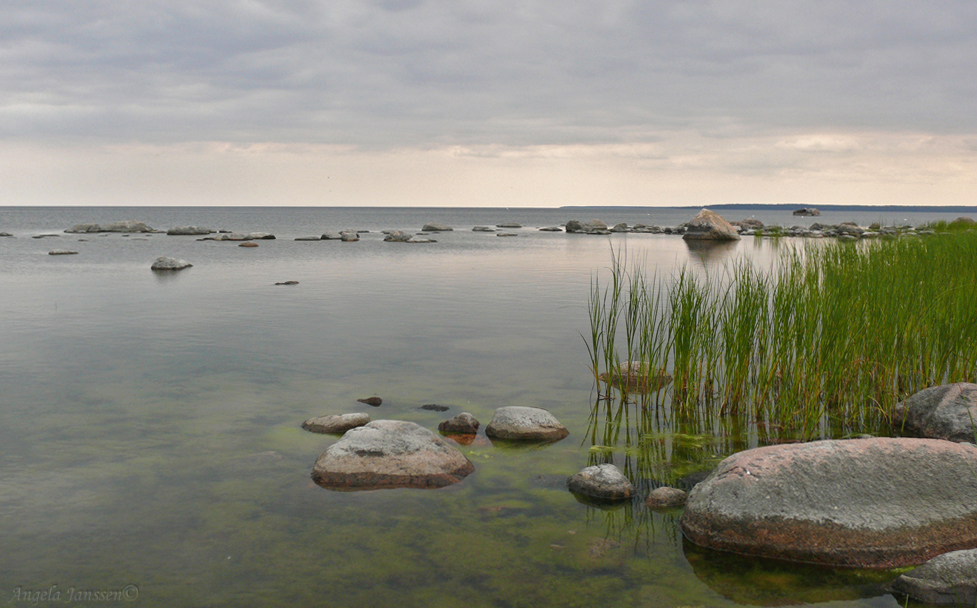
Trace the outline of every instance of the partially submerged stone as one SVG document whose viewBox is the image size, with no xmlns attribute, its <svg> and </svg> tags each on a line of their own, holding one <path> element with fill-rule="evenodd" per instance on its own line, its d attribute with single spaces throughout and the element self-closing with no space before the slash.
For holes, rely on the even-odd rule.
<svg viewBox="0 0 977 608">
<path fill-rule="evenodd" d="M 740 240 L 737 229 L 718 214 L 703 208 L 687 225 L 683 238 L 687 240 Z"/>
<path fill-rule="evenodd" d="M 173 271 L 180 270 L 191 267 L 192 264 L 186 261 L 164 256 L 156 259 L 150 268 L 155 271 Z"/>
<path fill-rule="evenodd" d="M 569 435 L 569 431 L 548 411 L 541 408 L 517 406 L 508 406 L 496 409 L 492 418 L 485 431 L 487 436 L 497 439 L 527 441 L 554 441 L 562 439 Z"/>
<path fill-rule="evenodd" d="M 194 236 L 211 234 L 217 232 L 214 230 L 209 228 L 197 226 L 180 226 L 176 227 L 173 227 L 167 230 L 166 235 L 192 235 Z"/>
<path fill-rule="evenodd" d="M 364 413 L 349 413 L 340 415 L 328 415 L 311 418 L 302 423 L 302 428 L 316 433 L 341 434 L 351 429 L 366 425 L 370 422 L 370 418 L 368 414 Z"/>
<path fill-rule="evenodd" d="M 871 568 L 890 568 L 917 564 L 944 552 L 977 547 L 977 447 L 933 439 L 897 438 L 872 438 L 771 446 L 744 451 L 725 459 L 711 476 L 691 490 L 680 526 L 690 542 L 709 548 L 748 555 L 836 566 Z"/>
<path fill-rule="evenodd" d="M 51 256 L 64 255 L 74 255 L 79 253 L 78 251 L 63 249 L 56 249 L 48 252 Z"/>
<path fill-rule="evenodd" d="M 635 362 L 630 364 L 624 363 L 618 368 L 609 372 L 605 372 L 599 375 L 600 380 L 616 388 L 623 389 L 627 392 L 657 392 L 669 384 L 672 380 L 672 376 L 667 373 L 664 367 L 652 370 L 647 363 Z"/>
<path fill-rule="evenodd" d="M 316 460 L 311 476 L 319 486 L 336 490 L 360 490 L 402 488 L 439 488 L 456 483 L 474 471 L 474 465 L 460 452 L 432 432 L 412 422 L 387 420 L 379 420 L 347 431 L 339 441 L 331 446 Z"/>
<path fill-rule="evenodd" d="M 441 422 L 438 426 L 439 431 L 446 434 L 462 434 L 464 435 L 477 433 L 480 423 L 471 413 L 465 412 Z"/>
<path fill-rule="evenodd" d="M 663 510 L 679 508 L 685 505 L 687 500 L 687 493 L 680 489 L 666 486 L 662 486 L 650 492 L 646 500 L 646 504 L 649 508 L 657 510 Z"/>
<path fill-rule="evenodd" d="M 908 435 L 953 441 L 974 443 L 977 435 L 977 384 L 969 383 L 957 383 L 928 388 L 916 393 L 894 407 L 892 419 L 893 429 Z"/>
<path fill-rule="evenodd" d="M 898 577 L 889 587 L 892 592 L 908 596 L 917 601 L 938 605 L 955 604 L 974 606 L 977 601 L 977 550 L 961 550 L 940 555 L 928 561 L 924 564 Z"/>
<path fill-rule="evenodd" d="M 442 223 L 429 223 L 422 226 L 422 232 L 436 232 L 453 231 L 453 227 Z"/>
<path fill-rule="evenodd" d="M 154 229 L 142 222 L 133 220 L 126 220 L 103 225 L 95 224 L 78 224 L 69 229 L 65 230 L 66 233 L 103 233 L 107 232 L 128 233 L 143 233 L 154 232 Z"/>
<path fill-rule="evenodd" d="M 600 500 L 622 500 L 630 498 L 634 492 L 634 487 L 624 474 L 613 464 L 601 464 L 587 467 L 567 479 L 567 488 L 572 492 L 583 495 L 589 498 Z"/>
</svg>

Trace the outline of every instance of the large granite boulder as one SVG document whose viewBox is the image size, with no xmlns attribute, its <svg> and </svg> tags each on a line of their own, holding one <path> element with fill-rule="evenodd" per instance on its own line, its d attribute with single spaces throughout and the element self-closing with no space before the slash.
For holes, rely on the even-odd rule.
<svg viewBox="0 0 977 608">
<path fill-rule="evenodd" d="M 486 435 L 491 438 L 507 440 L 532 441 L 556 441 L 564 438 L 569 435 L 569 431 L 548 411 L 541 408 L 517 406 L 509 406 L 496 409 L 490 422 L 485 429 Z"/>
<path fill-rule="evenodd" d="M 940 555 L 928 561 L 924 564 L 900 576 L 889 586 L 889 590 L 928 604 L 955 604 L 973 606 L 977 603 L 977 550 L 960 550 Z"/>
<path fill-rule="evenodd" d="M 724 460 L 710 476 L 691 491 L 680 524 L 689 541 L 708 548 L 755 556 L 846 567 L 889 568 L 918 564 L 940 553 L 977 547 L 977 447 L 933 439 L 897 438 L 871 438 L 770 446 L 740 452 Z"/>
<path fill-rule="evenodd" d="M 370 418 L 368 414 L 364 413 L 348 413 L 340 415 L 332 415 L 320 416 L 309 419 L 302 423 L 302 428 L 312 432 L 330 434 L 341 434 L 351 429 L 366 425 L 370 422 Z"/>
<path fill-rule="evenodd" d="M 396 488 L 439 488 L 456 483 L 474 471 L 474 465 L 460 452 L 432 432 L 412 422 L 387 420 L 378 420 L 346 432 L 342 438 L 320 455 L 312 469 L 312 478 L 321 487 L 338 490 L 362 490 Z"/>
<path fill-rule="evenodd" d="M 151 269 L 155 271 L 173 271 L 180 270 L 191 267 L 193 265 L 186 261 L 164 256 L 156 259 L 151 266 Z"/>
<path fill-rule="evenodd" d="M 977 384 L 967 383 L 957 383 L 927 388 L 911 396 L 903 402 L 896 404 L 893 412 L 892 421 L 894 429 L 907 435 L 974 443 L 977 432 Z"/>
<path fill-rule="evenodd" d="M 622 500 L 630 498 L 634 492 L 634 487 L 624 474 L 613 464 L 600 464 L 587 467 L 567 479 L 567 486 L 570 491 L 596 500 Z"/>
<path fill-rule="evenodd" d="M 685 226 L 686 230 L 682 237 L 687 240 L 700 240 L 721 241 L 736 240 L 740 239 L 737 229 L 718 214 L 704 208 Z"/>
</svg>

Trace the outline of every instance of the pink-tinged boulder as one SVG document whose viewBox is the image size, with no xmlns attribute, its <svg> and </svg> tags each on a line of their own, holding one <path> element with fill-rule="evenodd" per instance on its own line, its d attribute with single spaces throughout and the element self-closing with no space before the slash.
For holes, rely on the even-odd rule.
<svg viewBox="0 0 977 608">
<path fill-rule="evenodd" d="M 456 483 L 474 471 L 474 465 L 460 452 L 432 432 L 412 422 L 387 420 L 379 420 L 347 431 L 339 441 L 331 446 L 316 460 L 311 476 L 319 486 L 336 490 L 363 490 L 397 488 L 438 488 Z"/>
<path fill-rule="evenodd" d="M 686 226 L 686 231 L 682 237 L 687 240 L 705 240 L 716 241 L 741 240 L 737 229 L 718 214 L 703 208 Z"/>
<path fill-rule="evenodd" d="M 977 384 L 969 383 L 957 383 L 927 388 L 909 397 L 903 402 L 896 404 L 893 413 L 893 428 L 900 433 L 915 436 L 973 443 L 977 434 Z"/>
<path fill-rule="evenodd" d="M 724 460 L 711 476 L 691 490 L 680 524 L 688 540 L 703 547 L 753 556 L 846 567 L 891 568 L 919 564 L 936 555 L 950 551 L 977 548 L 977 448 L 971 445 L 931 439 L 897 438 L 849 439 L 763 447 L 738 453 Z"/>
</svg>

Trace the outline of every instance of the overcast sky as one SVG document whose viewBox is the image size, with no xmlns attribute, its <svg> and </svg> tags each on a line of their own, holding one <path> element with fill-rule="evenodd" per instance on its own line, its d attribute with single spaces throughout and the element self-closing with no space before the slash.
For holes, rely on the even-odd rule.
<svg viewBox="0 0 977 608">
<path fill-rule="evenodd" d="M 0 5 L 0 204 L 219 205 L 433 205 L 437 206 L 700 205 L 734 202 L 794 202 L 808 204 L 977 204 L 977 3 L 972 0 L 799 1 L 503 0 L 138 0 L 4 0 Z"/>
</svg>

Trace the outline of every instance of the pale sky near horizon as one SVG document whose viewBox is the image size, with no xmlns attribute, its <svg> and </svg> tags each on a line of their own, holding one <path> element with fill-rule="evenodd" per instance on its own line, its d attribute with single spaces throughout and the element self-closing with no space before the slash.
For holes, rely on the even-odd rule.
<svg viewBox="0 0 977 608">
<path fill-rule="evenodd" d="M 219 0 L 122 2 L 106 0 L 7 0 L 0 4 L 0 205 L 219 205 L 424 206 L 699 205 L 738 203 L 973 205 L 977 203 L 977 6 L 972 0 L 591 1 L 569 0 Z"/>
</svg>

